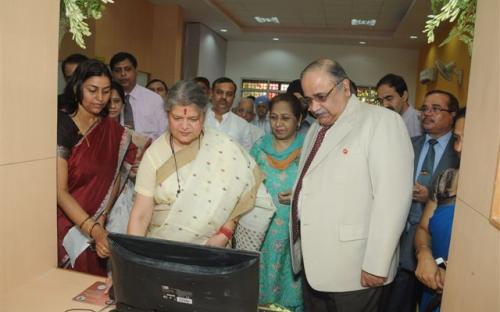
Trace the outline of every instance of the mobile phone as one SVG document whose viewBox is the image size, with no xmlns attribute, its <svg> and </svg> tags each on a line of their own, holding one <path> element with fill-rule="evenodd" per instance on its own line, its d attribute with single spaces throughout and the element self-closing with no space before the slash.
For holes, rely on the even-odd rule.
<svg viewBox="0 0 500 312">
<path fill-rule="evenodd" d="M 439 267 L 445 270 L 446 270 L 446 261 L 441 257 L 435 259 L 436 263 L 438 266 Z"/>
</svg>

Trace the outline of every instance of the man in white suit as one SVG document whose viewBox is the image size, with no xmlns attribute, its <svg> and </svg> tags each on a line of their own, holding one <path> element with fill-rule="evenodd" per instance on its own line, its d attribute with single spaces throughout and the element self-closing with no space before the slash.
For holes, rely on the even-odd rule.
<svg viewBox="0 0 500 312">
<path fill-rule="evenodd" d="M 315 295 L 306 298 L 306 311 L 353 311 L 377 312 L 383 285 L 392 282 L 398 263 L 398 243 L 406 221 L 412 196 L 413 150 L 406 126 L 400 116 L 392 111 L 360 102 L 350 90 L 349 78 L 340 64 L 331 60 L 318 60 L 307 66 L 300 76 L 305 97 L 310 111 L 318 120 L 311 127 L 305 140 L 299 166 L 299 177 L 295 185 L 292 203 L 290 228 L 293 266 L 297 273 L 303 266 L 308 286 L 313 289 Z"/>
</svg>

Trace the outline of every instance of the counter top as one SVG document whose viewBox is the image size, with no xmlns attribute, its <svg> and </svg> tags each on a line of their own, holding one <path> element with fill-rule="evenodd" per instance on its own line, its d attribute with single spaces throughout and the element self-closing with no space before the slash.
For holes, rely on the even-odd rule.
<svg viewBox="0 0 500 312">
<path fill-rule="evenodd" d="M 78 302 L 71 299 L 76 296 L 96 282 L 100 281 L 104 281 L 104 278 L 73 271 L 69 270 L 54 268 L 16 288 L 0 294 L 0 305 L 2 311 L 15 312 L 32 312 L 36 311 L 45 312 L 63 312 L 69 309 L 91 309 L 85 311 L 100 311 L 98 312 L 110 311 L 113 307 L 102 307 L 95 305 Z"/>
</svg>

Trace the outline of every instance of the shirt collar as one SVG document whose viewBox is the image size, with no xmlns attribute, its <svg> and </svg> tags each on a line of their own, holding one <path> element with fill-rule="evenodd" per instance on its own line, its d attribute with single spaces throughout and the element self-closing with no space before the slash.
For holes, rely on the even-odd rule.
<svg viewBox="0 0 500 312">
<path fill-rule="evenodd" d="M 138 97 L 140 92 L 139 87 L 139 86 L 136 82 L 136 84 L 132 90 L 128 95 L 134 99 L 138 99 L 136 98 Z"/>
<path fill-rule="evenodd" d="M 222 119 L 221 123 L 225 121 L 228 117 L 229 118 L 232 113 L 233 112 L 229 111 L 228 112 L 222 115 Z M 209 110 L 210 115 L 212 115 L 215 120 L 215 113 L 212 108 L 211 106 Z"/>
<path fill-rule="evenodd" d="M 445 148 L 451 138 L 452 134 L 451 129 L 450 131 L 440 137 L 436 139 L 438 143 L 437 143 L 440 147 Z M 432 137 L 427 134 L 426 135 L 424 144 L 428 144 L 427 143 Z"/>
</svg>

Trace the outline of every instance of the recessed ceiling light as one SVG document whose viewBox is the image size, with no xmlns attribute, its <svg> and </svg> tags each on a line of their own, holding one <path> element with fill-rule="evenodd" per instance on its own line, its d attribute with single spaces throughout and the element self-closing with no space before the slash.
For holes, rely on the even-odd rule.
<svg viewBox="0 0 500 312">
<path fill-rule="evenodd" d="M 221 32 L 226 32 L 229 30 L 222 28 L 224 29 L 220 29 Z"/>
<path fill-rule="evenodd" d="M 269 17 L 265 17 L 255 16 L 254 19 L 259 23 L 274 23 L 279 24 L 280 22 L 277 16 Z"/>
<path fill-rule="evenodd" d="M 273 39 L 272 37 L 272 40 L 277 41 L 279 41 L 279 38 L 278 37 L 274 37 Z"/>
<path fill-rule="evenodd" d="M 371 26 L 371 27 L 375 26 L 376 22 L 376 20 L 374 19 L 352 19 L 351 21 L 351 25 L 354 26 Z"/>
<path fill-rule="evenodd" d="M 364 45 L 367 43 L 364 41 L 359 41 L 359 44 Z"/>
<path fill-rule="evenodd" d="M 414 35 L 412 35 L 411 34 L 410 39 L 418 39 L 418 36 Z"/>
</svg>

